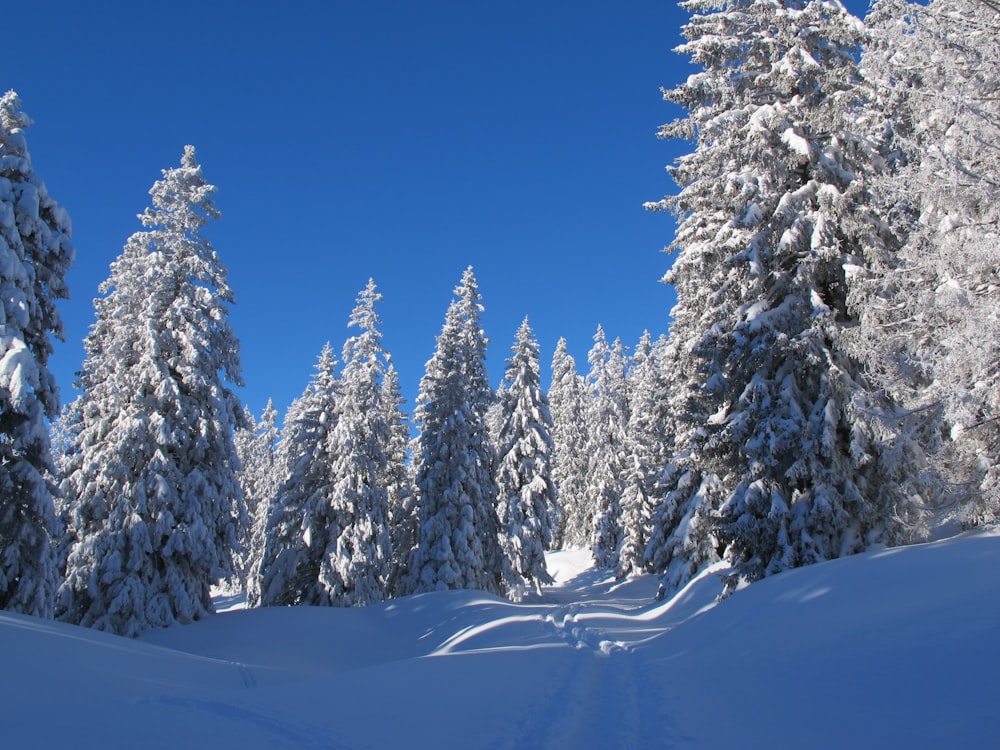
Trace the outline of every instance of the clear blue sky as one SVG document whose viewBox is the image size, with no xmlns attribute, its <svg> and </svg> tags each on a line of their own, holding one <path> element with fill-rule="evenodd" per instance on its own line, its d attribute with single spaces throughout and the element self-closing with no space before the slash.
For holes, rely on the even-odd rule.
<svg viewBox="0 0 1000 750">
<path fill-rule="evenodd" d="M 565 335 L 582 372 L 597 324 L 631 347 L 643 331 L 666 332 L 673 291 L 659 281 L 671 259 L 659 251 L 672 240 L 673 220 L 643 211 L 642 204 L 675 190 L 664 168 L 685 146 L 657 141 L 656 128 L 678 114 L 661 100 L 660 85 L 672 86 L 688 74 L 685 60 L 672 52 L 686 16 L 674 3 L 661 1 L 367 2 L 113 2 L 18 2 L 5 10 L 1 87 L 16 90 L 35 125 L 27 133 L 34 167 L 73 219 L 77 261 L 69 277 L 73 300 L 60 306 L 68 329 L 51 362 L 66 402 L 71 399 L 98 288 L 148 202 L 148 190 L 162 169 L 178 165 L 184 144 L 194 144 L 223 216 L 205 230 L 228 270 L 237 301 L 230 318 L 240 340 L 246 387 L 238 391 L 256 415 L 271 396 L 281 412 L 304 389 L 325 340 L 339 353 L 356 295 L 373 276 L 385 298 L 380 308 L 385 345 L 396 361 L 410 406 L 461 272 L 472 264 L 484 299 L 491 382 L 498 383 L 520 320 L 527 314 L 541 345 L 544 379 L 557 339 Z"/>
</svg>

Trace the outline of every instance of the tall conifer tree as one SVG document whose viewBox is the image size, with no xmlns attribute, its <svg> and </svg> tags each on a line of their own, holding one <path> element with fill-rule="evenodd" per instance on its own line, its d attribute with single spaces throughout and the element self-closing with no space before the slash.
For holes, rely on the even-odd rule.
<svg viewBox="0 0 1000 750">
<path fill-rule="evenodd" d="M 553 423 L 552 434 L 554 445 L 552 476 L 558 489 L 561 512 L 558 525 L 554 531 L 553 547 L 558 548 L 581 548 L 590 545 L 591 516 L 587 508 L 586 484 L 587 480 L 587 411 L 589 400 L 583 378 L 577 371 L 575 360 L 568 352 L 566 339 L 559 338 L 551 365 L 552 378 L 548 396 Z"/>
<path fill-rule="evenodd" d="M 625 440 L 626 463 L 621 501 L 621 535 L 618 553 L 617 576 L 643 572 L 646 566 L 646 549 L 651 536 L 652 517 L 663 488 L 662 473 L 669 460 L 668 449 L 669 422 L 667 412 L 667 386 L 661 366 L 661 353 L 666 344 L 662 339 L 655 344 L 647 330 L 643 335 L 634 352 L 626 389 L 630 395 L 629 416 Z"/>
<path fill-rule="evenodd" d="M 61 617 L 72 622 L 133 636 L 150 627 L 197 620 L 212 611 L 210 585 L 231 573 L 244 511 L 232 432 L 242 421 L 241 404 L 226 382 L 240 385 L 239 344 L 227 321 L 233 299 L 224 268 L 201 229 L 219 214 L 210 199 L 217 188 L 205 182 L 193 147 L 187 146 L 178 168 L 167 169 L 151 189 L 152 205 L 139 217 L 148 230 L 132 234 L 101 289 L 105 296 L 95 301 L 97 318 L 86 341 L 87 356 L 80 375 L 80 420 L 62 488 L 70 504 L 73 541 L 59 598 Z"/>
<path fill-rule="evenodd" d="M 493 397 L 485 369 L 486 338 L 480 324 L 481 303 L 476 280 L 471 267 L 466 270 L 449 307 L 436 350 L 422 379 L 415 418 L 418 428 L 415 449 L 415 479 L 419 523 L 417 545 L 410 562 L 413 591 L 472 588 L 501 593 L 501 555 L 497 535 L 496 490 L 494 478 L 494 455 L 485 418 Z"/>
<path fill-rule="evenodd" d="M 928 3 L 878 0 L 868 18 L 872 36 L 861 62 L 879 87 L 870 107 L 880 125 L 888 169 L 875 180 L 874 189 L 895 241 L 890 252 L 879 254 L 874 272 L 860 273 L 852 302 L 862 321 L 854 336 L 856 350 L 878 383 L 908 407 L 904 427 L 912 429 L 933 454 L 931 484 L 916 488 L 926 495 L 939 495 L 948 514 L 961 509 L 964 520 L 992 522 L 1000 518 L 1000 271 L 1000 132 L 1000 9 L 981 0 L 934 0 Z"/>
<path fill-rule="evenodd" d="M 318 522 L 315 515 L 332 504 L 333 484 L 334 444 L 330 436 L 337 422 L 338 380 L 335 371 L 337 362 L 331 345 L 327 341 L 318 357 L 315 372 L 303 394 L 290 405 L 286 413 L 278 453 L 278 463 L 282 478 L 268 511 L 265 546 L 260 564 L 259 601 L 250 600 L 250 605 L 279 606 L 318 603 L 323 597 L 318 584 L 325 542 L 313 543 L 313 529 Z"/>
<path fill-rule="evenodd" d="M 696 398 L 699 389 L 698 374 L 682 345 L 696 320 L 691 299 L 674 307 L 670 336 L 659 356 L 662 377 L 667 386 L 665 399 L 662 403 L 664 423 L 662 432 L 667 460 L 662 466 L 657 479 L 656 503 L 651 520 L 650 535 L 644 555 L 646 567 L 661 575 L 666 591 L 677 591 L 700 570 L 719 561 L 720 549 L 714 530 L 714 514 L 721 504 L 721 483 L 715 474 L 703 475 L 701 466 L 691 448 L 708 417 L 699 410 L 705 407 Z"/>
<path fill-rule="evenodd" d="M 409 575 L 409 561 L 416 544 L 418 523 L 416 501 L 407 457 L 410 440 L 408 417 L 405 411 L 398 374 L 390 359 L 382 389 L 382 404 L 390 433 L 388 452 L 387 480 L 389 513 L 389 524 L 392 547 L 392 562 L 386 586 L 386 597 L 391 598 L 401 595 Z"/>
<path fill-rule="evenodd" d="M 504 555 L 503 568 L 504 586 L 515 601 L 520 600 L 529 585 L 539 594 L 541 584 L 550 584 L 553 580 L 546 567 L 545 552 L 551 547 L 552 530 L 558 515 L 557 489 L 552 480 L 552 422 L 546 397 L 541 389 L 538 346 L 526 318 L 519 329 L 505 375 L 503 420 L 499 431 L 497 475 L 501 548 Z"/>
<path fill-rule="evenodd" d="M 866 254 L 883 241 L 864 181 L 872 173 L 870 145 L 856 132 L 855 116 L 870 93 L 857 67 L 864 26 L 835 1 L 692 0 L 683 4 L 693 15 L 680 50 L 704 69 L 664 96 L 687 109 L 689 116 L 662 128 L 662 136 L 694 138 L 698 147 L 670 169 L 682 192 L 652 207 L 673 209 L 683 216 L 673 247 L 681 251 L 670 277 L 677 282 L 680 316 L 694 324 L 677 330 L 677 348 L 689 358 L 683 367 L 699 373 L 701 386 L 692 391 L 692 410 L 707 417 L 680 450 L 704 481 L 715 476 L 721 484 L 716 534 L 734 568 L 731 585 L 799 565 L 858 551 L 873 541 L 897 539 L 894 496 L 885 451 L 867 416 L 880 408 L 857 363 L 846 354 L 841 331 L 857 322 L 847 310 L 848 281 L 844 267 L 866 264 Z"/>
<path fill-rule="evenodd" d="M 278 488 L 280 473 L 277 458 L 279 431 L 277 425 L 277 412 L 270 398 L 257 422 L 247 409 L 247 422 L 252 429 L 242 429 L 237 432 L 236 446 L 241 465 L 240 475 L 247 506 L 248 523 L 243 544 L 241 560 L 241 581 L 247 593 L 247 601 L 259 602 L 259 585 L 260 565 L 266 538 L 267 515 Z"/>
<path fill-rule="evenodd" d="M 337 422 L 329 437 L 333 457 L 331 505 L 312 515 L 310 532 L 314 544 L 325 544 L 319 575 L 320 603 L 344 606 L 364 605 L 384 600 L 390 571 L 392 550 L 389 529 L 390 454 L 394 434 L 383 396 L 389 360 L 382 346 L 375 305 L 382 297 L 371 280 L 359 296 L 348 326 L 358 328 L 358 335 L 348 338 L 343 350 Z"/>
<path fill-rule="evenodd" d="M 51 539 L 55 534 L 53 467 L 46 418 L 55 419 L 59 410 L 58 389 L 47 365 L 52 348 L 51 336 L 62 338 L 63 327 L 55 302 L 69 296 L 64 277 L 74 258 L 69 215 L 51 196 L 33 169 L 24 131 L 32 122 L 22 110 L 18 95 L 12 91 L 0 96 L 0 609 L 51 618 L 57 575 Z"/>
<path fill-rule="evenodd" d="M 587 449 L 588 463 L 586 496 L 589 516 L 591 520 L 591 547 L 596 565 L 600 568 L 616 569 L 618 565 L 618 553 L 622 543 L 621 502 L 627 463 L 626 429 L 628 417 L 626 382 L 627 357 L 619 339 L 609 345 L 602 327 L 598 326 L 588 358 L 591 366 L 587 381 L 590 397 L 587 419 Z"/>
</svg>

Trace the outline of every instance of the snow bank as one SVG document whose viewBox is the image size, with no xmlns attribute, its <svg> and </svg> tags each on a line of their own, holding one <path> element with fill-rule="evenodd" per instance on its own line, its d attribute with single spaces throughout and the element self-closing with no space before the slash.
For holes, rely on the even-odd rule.
<svg viewBox="0 0 1000 750">
<path fill-rule="evenodd" d="M 548 748 L 743 747 L 791 748 L 999 746 L 992 696 L 1000 663 L 993 641 L 1000 630 L 1000 536 L 981 533 L 927 545 L 873 553 L 780 574 L 715 603 L 721 584 L 712 572 L 695 581 L 669 602 L 655 602 L 652 576 L 619 582 L 589 569 L 585 553 L 559 552 L 549 560 L 558 582 L 540 600 L 516 605 L 477 591 L 431 593 L 360 609 L 283 608 L 229 611 L 197 624 L 149 633 L 138 641 L 0 612 L 0 634 L 5 664 L 0 696 L 8 722 L 5 742 L 11 747 L 192 748 L 215 746 L 250 748 Z"/>
</svg>

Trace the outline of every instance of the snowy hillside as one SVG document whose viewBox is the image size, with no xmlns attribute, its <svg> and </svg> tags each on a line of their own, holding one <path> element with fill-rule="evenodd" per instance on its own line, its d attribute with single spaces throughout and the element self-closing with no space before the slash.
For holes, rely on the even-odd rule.
<svg viewBox="0 0 1000 750">
<path fill-rule="evenodd" d="M 750 587 L 715 605 L 720 583 L 714 575 L 703 576 L 670 602 L 655 602 L 656 579 L 644 576 L 619 585 L 587 568 L 587 552 L 562 552 L 550 557 L 558 585 L 546 589 L 544 601 L 515 605 L 474 591 L 425 594 L 362 609 L 281 608 L 228 611 L 195 625 L 153 632 L 135 641 L 52 622 L 0 612 L 0 637 L 4 666 L 0 687 L 7 748 L 662 748 L 923 748 L 1000 746 L 995 693 L 1000 662 L 995 642 L 1000 627 L 1000 533 L 979 533 L 928 545 L 883 551 L 786 572 Z"/>
</svg>

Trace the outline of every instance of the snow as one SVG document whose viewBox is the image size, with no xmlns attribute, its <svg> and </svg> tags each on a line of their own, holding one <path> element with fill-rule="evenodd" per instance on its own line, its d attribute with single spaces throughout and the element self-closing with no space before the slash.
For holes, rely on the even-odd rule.
<svg viewBox="0 0 1000 750">
<path fill-rule="evenodd" d="M 694 748 L 993 747 L 1000 742 L 993 695 L 1000 658 L 993 642 L 1000 627 L 1000 532 L 980 532 L 920 546 L 878 551 L 781 573 L 715 602 L 722 585 L 714 571 L 702 575 L 669 601 L 655 601 L 656 577 L 643 576 L 617 581 L 591 569 L 589 551 L 551 553 L 548 566 L 557 583 L 520 605 L 471 590 L 421 594 L 363 608 L 290 608 L 238 609 L 232 598 L 217 600 L 225 612 L 198 623 L 150 632 L 138 641 L 16 614 L 0 613 L 0 638 L 5 666 L 0 695 L 6 718 L 5 746 L 23 748 L 71 747 L 412 748 Z"/>
<path fill-rule="evenodd" d="M 793 128 L 788 128 L 781 134 L 781 140 L 794 152 L 804 159 L 810 158 L 811 149 L 809 141 L 796 133 Z"/>
</svg>

